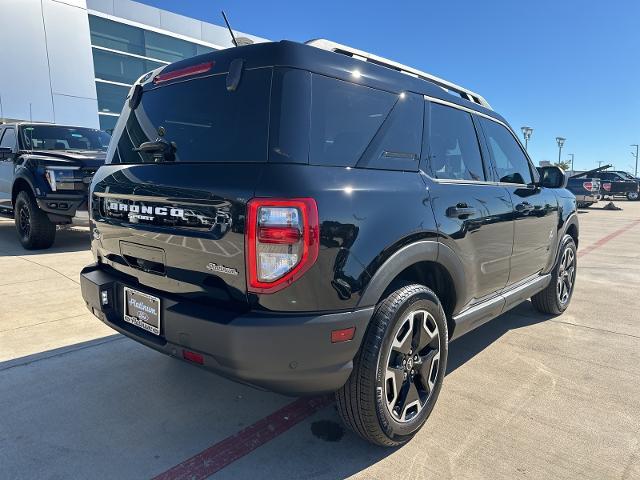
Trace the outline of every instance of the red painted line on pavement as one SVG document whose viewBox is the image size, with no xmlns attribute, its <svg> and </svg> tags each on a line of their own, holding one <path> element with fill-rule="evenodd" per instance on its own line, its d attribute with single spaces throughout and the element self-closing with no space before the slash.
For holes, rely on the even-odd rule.
<svg viewBox="0 0 640 480">
<path fill-rule="evenodd" d="M 333 403 L 333 396 L 325 396 L 310 398 L 300 398 L 233 435 L 215 444 L 183 462 L 156 476 L 153 480 L 203 480 L 277 437 L 321 409 Z M 602 238 L 595 243 L 580 250 L 578 255 L 583 256 L 602 246 L 627 231 L 640 224 L 640 219 Z"/>
<path fill-rule="evenodd" d="M 640 224 L 640 219 L 634 221 L 628 225 L 622 228 L 617 230 L 606 236 L 602 238 L 593 244 L 586 247 L 578 251 L 578 256 L 581 257 L 604 245 L 615 238 L 636 226 Z"/>
<path fill-rule="evenodd" d="M 300 398 L 233 435 L 215 444 L 183 462 L 156 476 L 153 480 L 194 480 L 205 479 L 275 438 L 323 408 L 333 403 L 333 396 L 322 396 L 324 397 Z"/>
</svg>

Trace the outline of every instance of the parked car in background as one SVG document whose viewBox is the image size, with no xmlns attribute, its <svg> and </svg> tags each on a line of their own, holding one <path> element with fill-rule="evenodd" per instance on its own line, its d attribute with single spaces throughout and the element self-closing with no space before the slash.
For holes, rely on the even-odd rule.
<svg viewBox="0 0 640 480">
<path fill-rule="evenodd" d="M 601 182 L 599 178 L 577 178 L 573 177 L 568 179 L 567 189 L 575 195 L 578 208 L 587 208 L 598 202 L 600 195 Z"/>
<path fill-rule="evenodd" d="M 628 172 L 622 171 L 616 171 L 611 172 L 618 175 L 624 181 L 630 182 L 634 182 L 638 185 L 638 189 L 634 191 L 627 192 L 626 196 L 628 199 L 633 201 L 638 200 L 640 192 L 640 178 L 636 177 Z"/>
<path fill-rule="evenodd" d="M 600 171 L 592 175 L 596 178 L 599 178 L 601 182 L 601 194 L 606 197 L 624 196 L 629 200 L 635 201 L 639 199 L 640 184 L 637 179 L 625 172 L 613 171 Z"/>
<path fill-rule="evenodd" d="M 13 211 L 17 232 L 22 246 L 27 249 L 42 249 L 50 247 L 55 240 L 56 226 L 77 223 L 88 224 L 87 190 L 94 174 L 104 162 L 110 139 L 108 134 L 97 129 L 30 122 L 26 123 L 10 123 L 0 125 L 0 208 Z"/>
<path fill-rule="evenodd" d="M 557 166 L 536 170 L 512 128 L 480 95 L 416 69 L 334 42 L 315 40 L 306 45 L 285 41 L 230 48 L 168 65 L 143 76 L 131 89 L 116 126 L 106 165 L 97 172 L 90 186 L 93 263 L 81 271 L 82 295 L 90 312 L 113 329 L 149 347 L 245 383 L 291 395 L 336 394 L 338 410 L 347 425 L 374 445 L 395 446 L 405 443 L 420 429 L 433 409 L 446 373 L 448 343 L 530 298 L 538 311 L 557 316 L 569 306 L 577 270 L 578 221 L 575 198 L 566 188 L 566 176 Z"/>
</svg>

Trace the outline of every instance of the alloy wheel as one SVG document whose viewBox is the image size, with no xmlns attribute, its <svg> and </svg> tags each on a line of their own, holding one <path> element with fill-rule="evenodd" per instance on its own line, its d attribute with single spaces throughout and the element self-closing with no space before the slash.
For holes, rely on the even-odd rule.
<svg viewBox="0 0 640 480">
<path fill-rule="evenodd" d="M 18 215 L 19 215 L 18 220 L 18 224 L 20 233 L 23 238 L 27 238 L 29 236 L 31 229 L 31 221 L 29 209 L 25 204 L 20 209 Z"/>
<path fill-rule="evenodd" d="M 565 248 L 561 260 L 559 267 L 557 281 L 557 293 L 559 302 L 564 305 L 569 301 L 573 287 L 575 278 L 575 255 L 573 249 L 569 248 Z"/>
<path fill-rule="evenodd" d="M 402 423 L 410 421 L 416 417 L 427 403 L 434 389 L 439 369 L 440 359 L 440 337 L 437 324 L 433 316 L 425 310 L 414 310 L 409 313 L 399 322 L 395 329 L 391 346 L 386 358 L 385 367 L 384 396 L 389 413 L 397 421 Z"/>
</svg>

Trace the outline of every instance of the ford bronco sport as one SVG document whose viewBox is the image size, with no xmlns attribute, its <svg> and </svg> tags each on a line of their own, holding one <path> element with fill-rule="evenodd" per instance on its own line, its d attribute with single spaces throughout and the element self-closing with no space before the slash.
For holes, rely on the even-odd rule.
<svg viewBox="0 0 640 480">
<path fill-rule="evenodd" d="M 55 241 L 56 225 L 68 225 L 73 223 L 88 224 L 88 187 L 95 172 L 104 162 L 110 136 L 102 131 L 88 128 L 36 123 L 9 123 L 0 125 L 0 212 L 13 210 L 17 233 L 22 246 L 27 249 L 42 249 L 50 247 Z"/>
<path fill-rule="evenodd" d="M 88 308 L 107 325 L 149 347 L 245 383 L 295 396 L 335 392 L 340 415 L 355 432 L 374 444 L 390 446 L 404 443 L 421 427 L 433 409 L 445 375 L 449 342 L 530 298 L 537 310 L 556 315 L 567 309 L 575 282 L 578 229 L 575 198 L 566 188 L 564 172 L 553 166 L 537 171 L 506 121 L 478 94 L 415 69 L 324 39 L 302 44 L 287 41 L 232 48 L 181 61 L 146 74 L 133 86 L 116 127 L 105 165 L 97 173 L 90 187 L 93 264 L 81 271 L 82 294 Z"/>
</svg>

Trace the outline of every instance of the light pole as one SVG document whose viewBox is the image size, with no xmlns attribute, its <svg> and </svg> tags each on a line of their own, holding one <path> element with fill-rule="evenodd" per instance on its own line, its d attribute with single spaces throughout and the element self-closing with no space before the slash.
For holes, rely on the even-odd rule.
<svg viewBox="0 0 640 480">
<path fill-rule="evenodd" d="M 526 126 L 522 126 L 521 129 L 525 142 L 525 150 L 528 150 L 528 142 L 533 132 L 533 128 Z"/>
<path fill-rule="evenodd" d="M 635 171 L 634 176 L 637 177 L 638 177 L 638 163 L 639 149 L 639 145 L 637 144 L 633 144 L 632 147 L 636 147 L 636 151 L 634 155 L 633 152 L 632 151 L 632 156 L 633 154 L 635 158 Z"/>
<path fill-rule="evenodd" d="M 572 176 L 574 173 L 574 154 L 569 154 L 567 155 L 571 157 L 571 168 Z"/>
<path fill-rule="evenodd" d="M 564 144 L 566 140 L 566 138 L 560 137 L 556 137 L 556 139 L 559 149 L 558 159 L 558 163 L 561 163 L 561 152 Z"/>
</svg>

